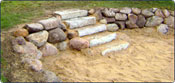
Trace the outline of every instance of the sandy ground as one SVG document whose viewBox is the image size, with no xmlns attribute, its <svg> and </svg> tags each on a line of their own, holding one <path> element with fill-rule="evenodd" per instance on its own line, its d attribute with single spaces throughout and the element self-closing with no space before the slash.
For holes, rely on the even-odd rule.
<svg viewBox="0 0 175 83">
<path fill-rule="evenodd" d="M 70 49 L 69 49 L 65 51 L 60 51 L 58 56 L 52 56 L 44 57 L 42 60 L 45 69 L 55 72 L 58 77 L 64 82 L 98 82 L 172 82 L 174 77 L 174 31 L 171 27 L 167 35 L 162 35 L 157 32 L 154 26 L 149 28 L 135 29 L 131 29 L 121 30 L 117 32 L 119 34 L 116 40 L 115 40 L 110 43 L 82 50 L 83 51 L 78 51 Z M 113 44 L 121 43 L 122 42 L 129 42 L 130 46 L 125 50 L 110 53 L 103 57 L 100 53 L 102 49 L 106 46 L 113 46 Z"/>
</svg>

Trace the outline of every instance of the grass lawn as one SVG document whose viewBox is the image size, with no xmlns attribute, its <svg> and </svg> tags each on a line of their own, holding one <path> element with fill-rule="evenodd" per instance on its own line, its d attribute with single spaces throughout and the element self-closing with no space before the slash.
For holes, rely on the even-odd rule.
<svg viewBox="0 0 175 83">
<path fill-rule="evenodd" d="M 172 10 L 174 10 L 174 5 L 173 1 L 3 1 L 1 4 L 1 29 L 3 29 L 7 28 L 12 27 L 15 25 L 27 22 L 31 22 L 35 18 L 44 16 L 45 11 L 48 10 L 53 10 L 65 8 L 85 8 L 102 7 L 112 7 L 116 8 L 123 7 L 129 7 L 146 8 L 150 8 L 154 7 L 159 8 L 166 8 Z"/>
</svg>

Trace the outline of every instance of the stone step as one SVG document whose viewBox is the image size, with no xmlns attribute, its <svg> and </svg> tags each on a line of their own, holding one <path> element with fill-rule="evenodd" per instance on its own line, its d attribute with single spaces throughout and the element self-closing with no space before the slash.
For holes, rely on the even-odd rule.
<svg viewBox="0 0 175 83">
<path fill-rule="evenodd" d="M 64 23 L 71 29 L 73 29 L 83 27 L 89 25 L 97 24 L 96 23 L 96 18 L 91 16 L 89 16 L 87 17 L 73 18 L 74 19 L 65 20 Z"/>
<path fill-rule="evenodd" d="M 104 31 L 108 30 L 107 29 L 105 24 L 95 24 L 97 25 L 88 26 L 76 29 L 75 29 L 78 33 L 79 37 L 80 37 L 93 34 L 96 33 Z"/>
<path fill-rule="evenodd" d="M 87 16 L 88 15 L 88 11 L 86 10 L 72 9 L 68 9 L 70 10 L 56 11 L 53 13 L 62 17 L 60 18 L 64 19 L 62 20 L 69 19 L 80 17 Z"/>
<path fill-rule="evenodd" d="M 103 32 L 91 35 L 83 37 L 81 38 L 88 40 L 90 44 L 90 47 L 92 47 L 96 46 L 110 42 L 111 42 L 111 41 L 116 39 L 117 35 L 115 32 L 111 33 L 113 32 L 109 32 L 105 31 L 107 32 Z"/>
<path fill-rule="evenodd" d="M 109 47 L 101 52 L 101 53 L 104 57 L 107 53 L 120 51 L 128 48 L 129 44 L 128 42 L 126 43 L 121 44 L 110 46 L 112 47 Z"/>
<path fill-rule="evenodd" d="M 124 37 L 119 34 L 117 34 L 117 38 L 116 39 L 111 41 L 107 43 L 102 44 L 97 46 L 95 46 L 88 48 L 82 50 L 82 53 L 86 55 L 94 56 L 99 55 L 105 56 L 110 55 L 116 55 L 116 52 L 124 52 L 129 50 L 125 50 L 130 46 L 130 42 L 128 42 L 128 41 L 124 39 L 124 40 L 120 38 L 121 37 L 119 36 Z M 104 32 L 101 34 L 105 33 L 104 35 L 107 33 L 105 32 Z M 91 38 L 87 37 L 90 39 L 93 39 Z M 123 50 L 125 51 L 122 51 Z"/>
</svg>

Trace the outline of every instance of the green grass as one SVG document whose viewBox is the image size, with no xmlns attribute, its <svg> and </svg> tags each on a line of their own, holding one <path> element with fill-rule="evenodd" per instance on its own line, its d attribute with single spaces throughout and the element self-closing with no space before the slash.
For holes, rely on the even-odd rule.
<svg viewBox="0 0 175 83">
<path fill-rule="evenodd" d="M 1 71 L 2 73 L 3 71 L 2 65 L 6 65 L 7 63 L 6 62 L 2 57 L 2 55 L 3 53 L 1 49 Z M 7 78 L 5 78 L 2 74 L 1 72 L 1 82 L 2 81 L 3 82 L 7 82 Z"/>
<path fill-rule="evenodd" d="M 174 10 L 174 3 L 171 1 L 3 1 L 1 4 L 1 29 L 3 29 L 7 28 L 12 27 L 15 25 L 27 22 L 31 22 L 35 18 L 44 16 L 45 11 L 48 10 L 53 10 L 65 8 L 85 8 L 102 7 L 111 7 L 115 8 L 124 7 L 129 7 L 146 8 L 150 8 L 154 7 L 159 8 L 166 8 L 172 10 Z"/>
</svg>

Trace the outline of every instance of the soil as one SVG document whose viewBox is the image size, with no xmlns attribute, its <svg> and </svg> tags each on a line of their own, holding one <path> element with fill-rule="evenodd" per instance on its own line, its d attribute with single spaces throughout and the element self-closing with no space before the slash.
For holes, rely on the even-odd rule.
<svg viewBox="0 0 175 83">
<path fill-rule="evenodd" d="M 147 28 L 135 29 L 128 29 L 116 31 L 118 35 L 117 39 L 109 43 L 90 48 L 84 49 L 80 51 L 77 51 L 70 48 L 64 51 L 59 51 L 59 54 L 55 56 L 51 56 L 43 57 L 41 60 L 43 63 L 44 68 L 53 72 L 64 82 L 173 82 L 174 78 L 174 29 L 171 27 L 167 35 L 163 35 L 157 32 L 155 27 L 145 27 Z M 2 65 L 2 68 L 5 69 L 4 72 L 5 76 L 11 81 L 21 82 L 30 81 L 36 81 L 38 78 L 37 73 L 29 70 L 29 69 L 24 70 L 23 66 L 20 63 L 18 54 L 14 54 L 11 48 L 10 40 L 14 37 L 11 37 L 9 33 L 4 31 L 1 35 L 3 40 L 1 43 L 3 52 L 3 58 L 7 61 L 7 65 Z M 130 44 L 128 48 L 121 51 L 108 53 L 106 56 L 101 56 L 100 52 L 107 47 L 113 46 L 115 44 L 119 44 L 125 42 L 129 42 Z"/>
</svg>

